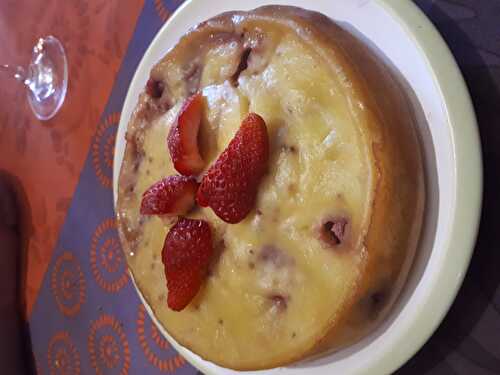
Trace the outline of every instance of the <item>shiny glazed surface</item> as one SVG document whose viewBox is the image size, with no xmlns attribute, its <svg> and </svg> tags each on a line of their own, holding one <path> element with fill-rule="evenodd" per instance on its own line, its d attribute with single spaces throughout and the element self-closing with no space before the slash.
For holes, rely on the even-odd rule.
<svg viewBox="0 0 500 375">
<path fill-rule="evenodd" d="M 203 357 L 228 367 L 246 369 L 271 367 L 290 362 L 317 351 L 345 345 L 356 340 L 380 321 L 396 296 L 412 258 L 421 222 L 423 199 L 423 183 L 419 150 L 413 131 L 408 106 L 401 97 L 398 87 L 380 64 L 348 34 L 324 17 L 294 8 L 267 7 L 248 13 L 229 13 L 199 26 L 184 38 L 151 72 L 151 78 L 165 82 L 166 88 L 161 98 L 153 99 L 143 94 L 129 125 L 127 148 L 120 178 L 118 209 L 120 229 L 130 268 L 138 286 L 160 321 L 178 341 Z M 256 209 L 241 223 L 234 225 L 225 224 L 208 209 L 199 210 L 190 216 L 205 219 L 212 225 L 218 257 L 202 290 L 186 310 L 178 314 L 167 308 L 165 279 L 161 262 L 161 249 L 172 220 L 158 217 L 144 218 L 138 212 L 142 193 L 160 178 L 175 173 L 166 148 L 166 136 L 185 97 L 199 89 L 203 92 L 205 107 L 201 138 L 203 156 L 210 164 L 229 143 L 248 111 L 259 113 L 267 123 L 271 145 L 269 172 L 260 186 Z M 347 236 L 336 247 L 324 238 L 325 224 L 340 221 L 346 222 Z M 245 51 L 249 50 L 246 70 L 237 71 Z"/>
</svg>

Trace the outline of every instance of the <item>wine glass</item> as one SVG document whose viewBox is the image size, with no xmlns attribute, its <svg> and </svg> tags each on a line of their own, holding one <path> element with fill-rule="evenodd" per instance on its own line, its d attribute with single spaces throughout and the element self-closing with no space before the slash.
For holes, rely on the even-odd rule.
<svg viewBox="0 0 500 375">
<path fill-rule="evenodd" d="M 0 71 L 9 74 L 26 87 L 28 101 L 33 112 L 38 119 L 43 120 L 49 120 L 56 114 L 63 104 L 66 95 L 68 82 L 68 71 L 66 54 L 60 41 L 52 35 L 39 39 L 33 49 L 31 60 L 29 65 L 26 69 L 20 66 L 0 65 Z"/>
</svg>

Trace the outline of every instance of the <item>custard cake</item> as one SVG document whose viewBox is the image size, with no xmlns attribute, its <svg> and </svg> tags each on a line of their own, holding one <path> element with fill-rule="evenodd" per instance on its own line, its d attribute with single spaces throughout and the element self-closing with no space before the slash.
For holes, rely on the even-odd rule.
<svg viewBox="0 0 500 375">
<path fill-rule="evenodd" d="M 295 7 L 267 6 L 247 12 L 229 12 L 203 22 L 192 29 L 155 65 L 128 125 L 125 154 L 119 180 L 117 215 L 122 243 L 135 283 L 163 327 L 182 345 L 205 359 L 226 367 L 242 370 L 262 369 L 285 365 L 323 351 L 341 348 L 360 339 L 386 317 L 406 278 L 416 249 L 422 222 L 425 190 L 421 155 L 410 108 L 404 92 L 378 57 L 351 34 L 323 15 Z M 167 305 L 168 291 L 162 255 L 166 237 L 177 221 L 174 215 L 141 215 L 141 200 L 150 187 L 167 176 L 178 174 L 168 150 L 167 139 L 172 128 L 179 120 L 187 100 L 195 95 L 200 99 L 198 141 L 200 158 L 189 186 L 193 189 L 232 141 L 249 113 L 258 115 L 265 124 L 269 145 L 267 167 L 259 181 L 249 212 L 237 223 L 226 222 L 210 207 L 195 206 L 182 217 L 208 223 L 214 253 L 206 261 L 208 271 L 198 292 L 181 311 L 175 311 Z"/>
</svg>

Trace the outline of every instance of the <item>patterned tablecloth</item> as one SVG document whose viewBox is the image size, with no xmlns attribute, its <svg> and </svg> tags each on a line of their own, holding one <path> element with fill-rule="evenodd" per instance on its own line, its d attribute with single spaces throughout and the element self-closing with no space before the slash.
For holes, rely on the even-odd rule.
<svg viewBox="0 0 500 375">
<path fill-rule="evenodd" d="M 145 50 L 158 30 L 182 0 L 147 0 L 143 1 L 95 0 L 62 3 L 56 0 L 18 2 L 14 0 L 3 0 L 0 5 L 0 45 L 8 47 L 1 58 L 20 61 L 28 55 L 13 52 L 28 48 L 36 37 L 50 32 L 62 39 L 68 52 L 70 67 L 69 95 L 61 114 L 47 124 L 36 122 L 25 103 L 22 92 L 8 83 L 0 91 L 6 93 L 0 104 L 0 167 L 15 175 L 26 191 L 26 205 L 32 222 L 26 263 L 24 294 L 36 367 L 39 374 L 154 374 L 161 373 L 196 374 L 196 370 L 172 349 L 152 323 L 138 298 L 128 275 L 116 232 L 111 185 L 113 149 L 120 112 L 130 80 Z M 500 204 L 495 194 L 500 190 L 500 181 L 493 166 L 500 162 L 500 53 L 500 0 L 416 0 L 417 5 L 431 18 L 446 39 L 459 63 L 471 91 L 479 120 L 485 159 L 485 205 L 477 248 L 463 287 L 448 316 L 425 347 L 401 369 L 397 374 L 500 374 L 500 253 L 497 249 L 500 238 L 496 217 Z M 27 18 L 34 27 L 28 31 L 18 26 Z"/>
</svg>

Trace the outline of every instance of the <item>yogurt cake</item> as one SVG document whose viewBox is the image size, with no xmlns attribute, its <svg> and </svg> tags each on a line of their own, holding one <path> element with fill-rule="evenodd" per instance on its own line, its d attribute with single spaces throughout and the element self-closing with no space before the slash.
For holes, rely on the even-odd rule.
<svg viewBox="0 0 500 375">
<path fill-rule="evenodd" d="M 322 352 L 343 348 L 365 336 L 385 318 L 407 277 L 416 249 L 422 222 L 425 192 L 421 155 L 413 122 L 413 114 L 404 93 L 382 62 L 363 44 L 324 15 L 294 7 L 268 6 L 249 11 L 225 13 L 193 27 L 153 68 L 128 125 L 125 154 L 119 179 L 117 218 L 120 237 L 135 283 L 163 327 L 182 345 L 217 365 L 240 370 L 253 370 L 282 366 Z"/>
</svg>

